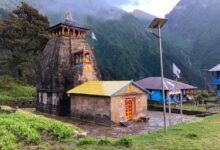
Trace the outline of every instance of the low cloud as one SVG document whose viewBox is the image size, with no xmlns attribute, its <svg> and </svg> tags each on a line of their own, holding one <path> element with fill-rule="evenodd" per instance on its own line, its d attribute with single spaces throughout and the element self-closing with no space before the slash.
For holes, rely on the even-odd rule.
<svg viewBox="0 0 220 150">
<path fill-rule="evenodd" d="M 105 0 L 106 2 L 112 5 L 116 6 L 131 5 L 136 6 L 140 4 L 140 0 Z"/>
</svg>

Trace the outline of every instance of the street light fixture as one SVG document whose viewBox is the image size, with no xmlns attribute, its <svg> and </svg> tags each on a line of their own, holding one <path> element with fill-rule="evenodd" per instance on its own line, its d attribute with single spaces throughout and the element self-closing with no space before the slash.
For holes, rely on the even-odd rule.
<svg viewBox="0 0 220 150">
<path fill-rule="evenodd" d="M 165 98 L 164 83 L 164 79 L 163 62 L 163 57 L 162 46 L 161 29 L 165 24 L 168 20 L 169 19 L 163 18 L 155 18 L 151 23 L 149 26 L 149 28 L 156 29 L 158 29 L 158 35 L 152 32 L 151 33 L 159 39 L 160 53 L 160 58 L 161 74 L 161 81 L 162 91 L 163 105 L 163 109 L 164 125 L 164 131 L 165 135 L 167 134 L 167 130 L 166 117 L 166 103 Z"/>
</svg>

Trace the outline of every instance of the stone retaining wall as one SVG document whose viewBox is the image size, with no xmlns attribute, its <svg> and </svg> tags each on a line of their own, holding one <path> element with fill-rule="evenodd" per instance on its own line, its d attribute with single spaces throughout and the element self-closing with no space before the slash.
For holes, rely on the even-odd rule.
<svg viewBox="0 0 220 150">
<path fill-rule="evenodd" d="M 24 101 L 20 100 L 12 100 L 8 101 L 0 101 L 0 105 L 6 105 L 12 107 L 16 108 L 14 107 L 18 106 L 20 108 L 34 108 L 36 105 L 36 101 L 34 100 L 22 100 Z"/>
</svg>

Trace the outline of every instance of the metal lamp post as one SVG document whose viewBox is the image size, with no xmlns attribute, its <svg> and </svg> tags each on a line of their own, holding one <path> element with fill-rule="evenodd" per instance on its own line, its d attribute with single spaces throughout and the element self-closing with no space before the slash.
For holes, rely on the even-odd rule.
<svg viewBox="0 0 220 150">
<path fill-rule="evenodd" d="M 150 32 L 159 39 L 160 54 L 160 58 L 161 74 L 161 81 L 162 91 L 163 105 L 163 109 L 164 125 L 164 131 L 165 135 L 167 134 L 167 130 L 166 117 L 166 104 L 165 97 L 164 82 L 164 78 L 163 61 L 163 57 L 162 46 L 161 29 L 168 20 L 169 19 L 163 18 L 155 18 L 151 23 L 149 26 L 149 28 L 156 29 L 158 29 L 158 35 L 154 33 L 151 30 Z"/>
</svg>

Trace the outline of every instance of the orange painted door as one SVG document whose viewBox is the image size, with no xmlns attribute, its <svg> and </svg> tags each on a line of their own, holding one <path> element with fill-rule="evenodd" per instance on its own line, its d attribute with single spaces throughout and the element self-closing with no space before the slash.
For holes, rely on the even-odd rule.
<svg viewBox="0 0 220 150">
<path fill-rule="evenodd" d="M 125 102 L 125 112 L 127 120 L 132 120 L 133 116 L 133 111 L 132 113 L 133 105 L 132 99 L 126 99 Z"/>
</svg>

